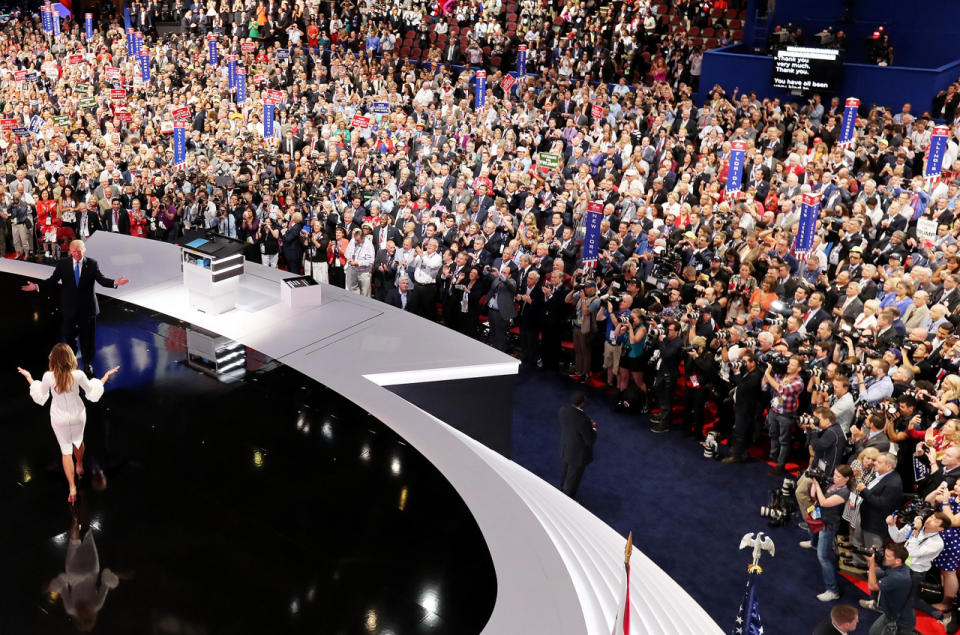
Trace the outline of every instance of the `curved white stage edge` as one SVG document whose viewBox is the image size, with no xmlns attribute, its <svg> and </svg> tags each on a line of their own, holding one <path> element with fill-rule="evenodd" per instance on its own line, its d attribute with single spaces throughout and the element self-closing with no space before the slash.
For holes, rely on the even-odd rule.
<svg viewBox="0 0 960 635">
<path fill-rule="evenodd" d="M 189 308 L 180 270 L 179 247 L 165 243 L 99 232 L 88 241 L 88 255 L 97 259 L 106 276 L 126 275 L 132 283 L 117 290 L 98 289 L 105 295 L 161 312 L 238 341 L 292 367 L 359 404 L 410 443 L 440 470 L 463 498 L 486 539 L 497 575 L 497 599 L 484 634 L 608 635 L 612 632 L 622 582 L 624 537 L 548 483 L 397 396 L 382 386 L 417 382 L 516 374 L 517 360 L 450 330 L 389 306 L 325 285 L 322 306 L 292 309 L 280 304 L 280 281 L 291 274 L 247 262 L 237 309 L 215 317 Z M 632 634 L 721 633 L 721 629 L 691 597 L 648 558 L 635 549 L 631 561 Z M 32 277 L 46 277 L 51 269 L 38 264 L 2 260 L 0 270 Z M 308 326 L 317 339 L 305 345 L 304 328 L 287 328 L 292 324 Z"/>
</svg>

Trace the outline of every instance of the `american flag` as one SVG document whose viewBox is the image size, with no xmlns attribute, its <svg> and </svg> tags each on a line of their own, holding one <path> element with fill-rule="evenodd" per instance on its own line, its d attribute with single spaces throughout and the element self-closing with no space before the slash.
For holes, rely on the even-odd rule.
<svg viewBox="0 0 960 635">
<path fill-rule="evenodd" d="M 748 568 L 748 576 L 745 593 L 739 609 L 731 635 L 763 635 L 764 631 L 761 621 L 756 593 L 756 581 L 760 573 L 759 567 L 752 565 Z"/>
</svg>

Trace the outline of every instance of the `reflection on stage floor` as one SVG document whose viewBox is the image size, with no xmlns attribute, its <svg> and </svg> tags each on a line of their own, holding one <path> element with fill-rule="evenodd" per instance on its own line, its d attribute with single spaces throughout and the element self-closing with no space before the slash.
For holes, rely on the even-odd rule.
<svg viewBox="0 0 960 635">
<path fill-rule="evenodd" d="M 332 391 L 251 350 L 243 350 L 245 372 L 219 374 L 187 362 L 187 324 L 116 301 L 101 299 L 95 371 L 122 366 L 100 403 L 88 405 L 86 474 L 75 511 L 66 504 L 67 489 L 47 411 L 33 404 L 15 367 L 21 365 L 39 377 L 58 332 L 59 316 L 54 298 L 17 291 L 22 280 L 0 273 L 0 296 L 5 297 L 1 341 L 5 363 L 0 384 L 3 442 L 0 446 L 0 504 L 4 508 L 0 633 L 73 633 L 87 624 L 97 633 L 395 633 L 479 633 L 490 616 L 497 591 L 493 564 L 480 531 L 460 497 L 433 466 L 382 423 Z"/>
</svg>

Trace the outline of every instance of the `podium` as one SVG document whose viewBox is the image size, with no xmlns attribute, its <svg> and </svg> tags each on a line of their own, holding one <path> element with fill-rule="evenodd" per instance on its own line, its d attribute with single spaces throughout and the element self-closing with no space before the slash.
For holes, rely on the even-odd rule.
<svg viewBox="0 0 960 635">
<path fill-rule="evenodd" d="M 295 308 L 320 305 L 322 293 L 320 285 L 310 276 L 297 276 L 282 280 L 280 284 L 281 288 L 281 300 L 284 305 L 291 308 Z"/>
<path fill-rule="evenodd" d="M 181 251 L 181 262 L 184 284 L 188 290 L 190 307 L 206 313 L 219 314 L 235 308 L 240 278 L 244 271 L 243 242 L 222 236 L 197 232 L 182 239 L 180 243 Z"/>
</svg>

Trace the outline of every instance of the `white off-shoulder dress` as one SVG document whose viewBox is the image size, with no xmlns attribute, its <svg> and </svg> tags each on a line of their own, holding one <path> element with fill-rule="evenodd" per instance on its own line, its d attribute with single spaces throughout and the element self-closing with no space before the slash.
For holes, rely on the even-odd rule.
<svg viewBox="0 0 960 635">
<path fill-rule="evenodd" d="M 51 411 L 51 424 L 63 455 L 73 454 L 73 448 L 82 445 L 86 416 L 85 407 L 79 393 L 81 387 L 87 399 L 92 402 L 98 401 L 104 393 L 103 383 L 99 379 L 87 377 L 81 370 L 74 370 L 72 388 L 64 393 L 57 393 L 54 374 L 50 371 L 45 372 L 41 379 L 33 381 L 30 386 L 30 397 L 39 405 L 44 405 L 48 398 L 52 396 Z"/>
</svg>

